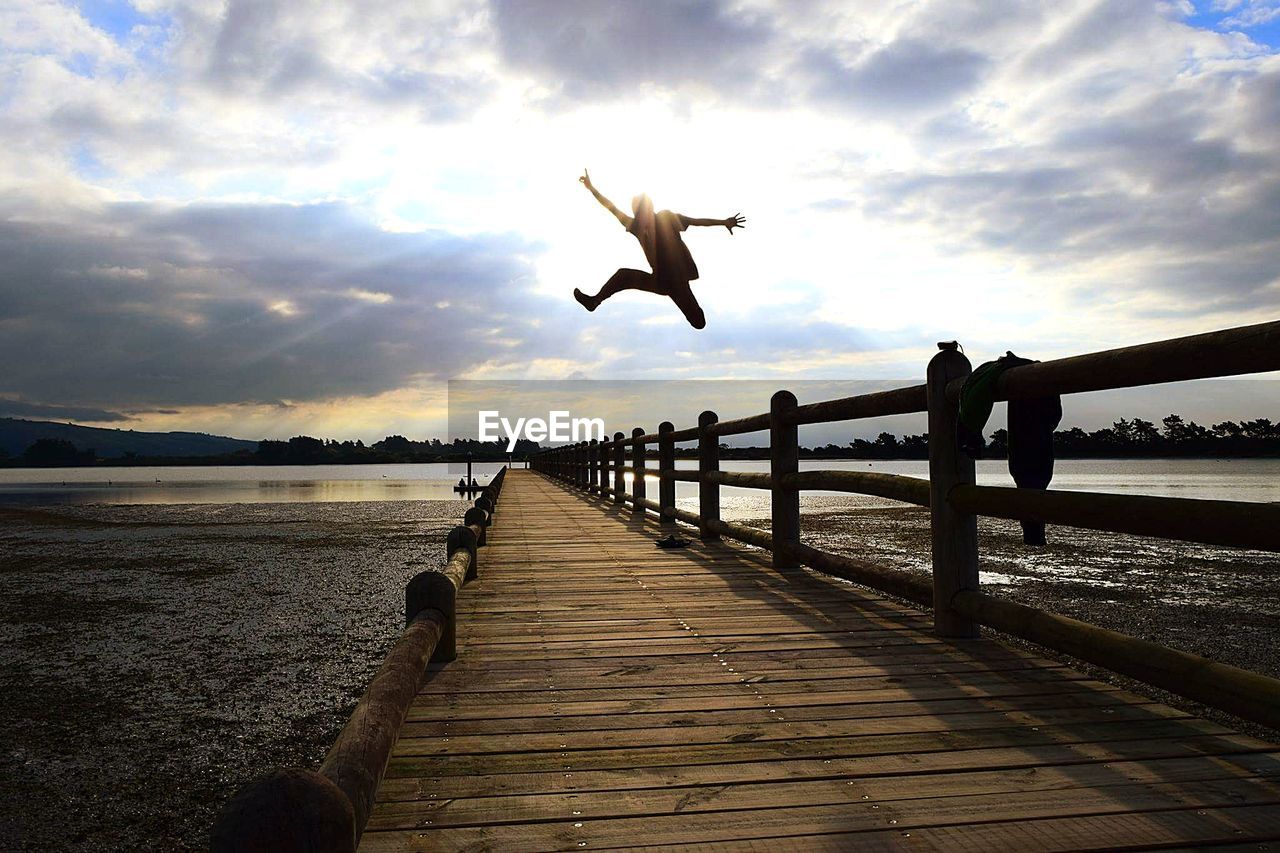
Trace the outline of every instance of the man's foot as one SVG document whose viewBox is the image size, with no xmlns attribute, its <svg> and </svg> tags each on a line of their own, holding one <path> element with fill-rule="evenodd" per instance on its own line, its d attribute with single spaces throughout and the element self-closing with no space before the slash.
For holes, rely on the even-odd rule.
<svg viewBox="0 0 1280 853">
<path fill-rule="evenodd" d="M 575 287 L 573 294 L 576 300 L 581 304 L 590 312 L 594 312 L 598 306 L 598 302 L 585 294 L 579 289 Z"/>
</svg>

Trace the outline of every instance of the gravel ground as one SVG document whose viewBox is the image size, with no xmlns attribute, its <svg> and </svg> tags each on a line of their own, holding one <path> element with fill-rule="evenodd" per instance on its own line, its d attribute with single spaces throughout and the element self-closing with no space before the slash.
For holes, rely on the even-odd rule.
<svg viewBox="0 0 1280 853">
<path fill-rule="evenodd" d="M 400 630 L 403 583 L 417 571 L 443 564 L 443 537 L 467 507 L 464 502 L 403 502 L 0 508 L 0 640 L 7 652 L 0 663 L 0 790 L 22 793 L 0 801 L 0 850 L 205 850 L 210 823 L 226 798 L 248 779 L 273 766 L 316 766 Z M 1280 677 L 1280 556 L 1050 527 L 1047 548 L 1024 549 L 1016 523 L 984 519 L 980 525 L 984 585 L 998 595 Z M 812 545 L 928 574 L 928 512 L 862 498 L 806 498 L 803 534 Z M 728 502 L 725 514 L 748 522 L 760 504 Z M 1185 701 L 1138 686 L 1140 691 L 1197 711 Z M 1098 670 L 1081 667 L 1129 687 L 1133 684 Z M 1275 739 L 1277 733 L 1226 722 Z"/>
<path fill-rule="evenodd" d="M 0 510 L 0 642 L 6 650 L 0 666 L 0 789 L 12 794 L 0 800 L 0 850 L 207 850 L 208 828 L 225 799 L 243 783 L 271 766 L 315 766 L 324 755 L 402 626 L 403 585 L 415 572 L 444 563 L 443 539 L 465 510 L 462 501 L 361 503 L 49 507 Z"/>
</svg>

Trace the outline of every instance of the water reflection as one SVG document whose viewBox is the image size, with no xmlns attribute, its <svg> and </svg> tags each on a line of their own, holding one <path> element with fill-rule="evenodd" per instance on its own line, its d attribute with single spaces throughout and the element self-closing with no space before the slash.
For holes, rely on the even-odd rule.
<svg viewBox="0 0 1280 853">
<path fill-rule="evenodd" d="M 393 500 L 453 500 L 461 497 L 452 490 L 460 473 L 450 464 L 424 464 L 416 465 L 284 466 L 126 468 L 0 469 L 0 502 L 35 504 L 167 504 L 376 501 Z M 502 466 L 497 463 L 475 463 L 472 474 L 480 485 L 486 485 Z"/>
<path fill-rule="evenodd" d="M 372 501 L 391 500 L 451 500 L 459 497 L 452 489 L 461 473 L 457 465 L 441 464 L 370 465 L 25 469 L 0 469 L 0 502 L 45 503 L 144 504 Z M 1145 459 L 1141 460 L 1058 460 L 1052 488 L 1237 501 L 1280 502 L 1280 459 L 1191 460 Z M 826 469 L 871 471 L 927 478 L 926 461 L 802 460 L 800 470 Z M 726 506 L 740 504 L 742 513 L 768 512 L 768 492 L 722 486 Z M 978 463 L 978 482 L 985 485 L 1013 485 L 1003 460 L 983 460 Z M 723 470 L 768 472 L 769 462 L 725 460 Z M 482 486 L 502 467 L 499 463 L 476 463 L 472 472 Z M 677 499 L 683 503 L 697 500 L 697 484 L 677 482 Z M 657 498 L 658 480 L 652 474 L 646 477 L 650 498 Z M 678 469 L 696 469 L 695 460 L 677 460 Z M 805 492 L 806 497 L 834 496 L 839 493 Z M 629 486 L 633 476 L 624 475 Z"/>
</svg>

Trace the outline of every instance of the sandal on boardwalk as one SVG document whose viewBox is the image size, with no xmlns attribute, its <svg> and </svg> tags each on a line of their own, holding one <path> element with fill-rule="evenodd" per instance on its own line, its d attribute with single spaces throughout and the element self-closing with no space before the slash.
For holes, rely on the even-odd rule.
<svg viewBox="0 0 1280 853">
<path fill-rule="evenodd" d="M 655 545 L 660 548 L 682 548 L 691 544 L 690 540 L 679 537 L 674 534 L 671 534 L 664 538 L 656 541 Z"/>
</svg>

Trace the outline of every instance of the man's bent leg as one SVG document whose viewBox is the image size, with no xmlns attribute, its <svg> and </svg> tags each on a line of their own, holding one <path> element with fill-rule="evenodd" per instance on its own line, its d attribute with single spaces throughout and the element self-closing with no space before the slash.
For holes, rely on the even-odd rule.
<svg viewBox="0 0 1280 853">
<path fill-rule="evenodd" d="M 688 284 L 684 283 L 671 286 L 669 296 L 681 310 L 688 321 L 695 329 L 703 329 L 706 325 L 705 315 Z"/>
<path fill-rule="evenodd" d="M 615 294 L 627 290 L 639 290 L 666 296 L 670 292 L 659 283 L 657 279 L 650 273 L 639 270 L 627 268 L 622 268 L 617 270 L 593 298 L 597 304 Z"/>
</svg>

